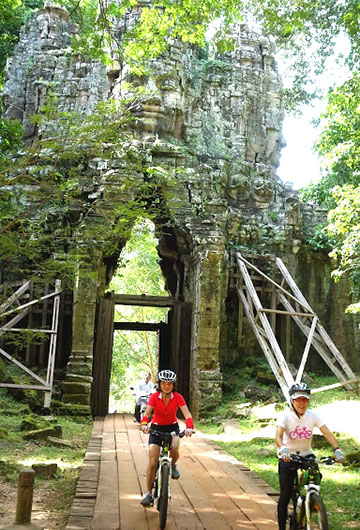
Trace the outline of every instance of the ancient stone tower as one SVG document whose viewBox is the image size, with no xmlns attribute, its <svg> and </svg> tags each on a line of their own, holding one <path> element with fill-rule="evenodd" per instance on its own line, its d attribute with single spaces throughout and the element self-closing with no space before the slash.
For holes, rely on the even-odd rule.
<svg viewBox="0 0 360 530">
<path fill-rule="evenodd" d="M 328 280 L 331 266 L 326 255 L 315 254 L 305 242 L 318 212 L 300 203 L 294 191 L 280 182 L 276 175 L 282 143 L 281 131 L 283 116 L 280 81 L 273 55 L 274 51 L 267 40 L 254 33 L 244 24 L 234 29 L 236 49 L 223 55 L 209 54 L 175 43 L 168 54 L 151 63 L 149 75 L 137 80 L 151 89 L 151 94 L 138 111 L 136 135 L 150 154 L 146 164 L 173 168 L 175 177 L 163 191 L 161 219 L 158 224 L 159 256 L 169 295 L 191 305 L 191 336 L 189 356 L 190 405 L 194 414 L 213 407 L 221 397 L 221 364 L 230 364 L 242 355 L 257 351 L 249 329 L 240 352 L 236 341 L 236 310 L 228 291 L 230 251 L 235 248 L 283 257 L 300 283 L 305 295 L 314 304 L 339 346 L 351 362 L 356 358 L 356 343 L 359 339 L 355 324 L 343 311 L 348 302 L 344 290 Z M 59 107 L 65 110 L 77 109 L 89 114 L 98 102 L 111 98 L 122 98 L 122 82 L 128 78 L 126 72 L 108 70 L 101 64 L 71 53 L 70 38 L 78 29 L 70 21 L 66 10 L 48 4 L 35 16 L 22 36 L 9 65 L 3 97 L 6 116 L 22 119 L 27 143 L 38 133 L 28 117 L 36 113 L 44 102 L 50 85 L 56 85 Z M 116 254 L 106 255 L 100 240 L 96 249 L 84 249 L 89 259 L 80 271 L 74 295 L 72 349 L 64 385 L 64 401 L 89 405 L 92 377 L 92 364 L 98 300 L 102 298 L 125 241 L 119 240 Z M 122 160 L 89 160 L 84 172 L 93 175 L 97 184 L 91 192 L 97 199 L 97 207 L 111 212 L 114 205 L 128 200 L 135 195 L 145 173 L 123 167 Z M 133 185 L 124 192 L 121 183 L 130 177 Z"/>
</svg>

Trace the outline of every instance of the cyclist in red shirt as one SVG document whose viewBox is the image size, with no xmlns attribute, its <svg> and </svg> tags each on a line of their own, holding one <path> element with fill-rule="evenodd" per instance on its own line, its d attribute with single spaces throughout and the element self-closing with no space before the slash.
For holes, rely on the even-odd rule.
<svg viewBox="0 0 360 530">
<path fill-rule="evenodd" d="M 176 416 L 179 407 L 185 418 L 186 427 L 185 436 L 191 436 L 194 428 L 193 420 L 190 412 L 182 395 L 174 391 L 174 385 L 177 376 L 172 370 L 161 370 L 158 375 L 160 391 L 153 393 L 150 397 L 139 428 L 145 433 L 149 433 L 150 427 L 150 420 L 152 412 L 154 412 L 151 424 L 151 430 L 149 438 L 149 460 L 146 475 L 147 493 L 140 503 L 145 507 L 153 505 L 153 500 L 152 489 L 158 462 L 160 451 L 160 443 L 159 438 L 152 432 L 170 433 L 174 432 L 178 435 L 180 431 Z M 170 455 L 172 459 L 172 478 L 177 479 L 181 476 L 176 466 L 179 456 L 179 448 L 180 438 L 176 434 L 173 439 Z"/>
</svg>

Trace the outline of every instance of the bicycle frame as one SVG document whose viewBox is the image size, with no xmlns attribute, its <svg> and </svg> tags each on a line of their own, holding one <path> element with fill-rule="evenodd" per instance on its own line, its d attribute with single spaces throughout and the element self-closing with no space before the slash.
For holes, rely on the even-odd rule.
<svg viewBox="0 0 360 530">
<path fill-rule="evenodd" d="M 158 482 L 157 488 L 159 493 L 161 491 L 162 477 L 161 469 L 166 463 L 171 471 L 172 467 L 172 458 L 168 455 L 171 447 L 171 440 L 163 439 L 163 443 L 161 447 L 158 464 L 157 472 L 155 478 Z M 168 488 L 168 497 L 171 498 L 171 473 L 169 473 Z"/>
<path fill-rule="evenodd" d="M 166 525 L 168 506 L 168 501 L 171 497 L 171 483 L 172 463 L 172 459 L 169 455 L 173 438 L 177 434 L 173 433 L 162 433 L 152 432 L 161 439 L 161 446 L 157 470 L 154 483 L 154 497 L 157 498 L 157 508 L 159 511 L 159 515 L 160 529 L 163 530 Z M 184 430 L 177 435 L 182 438 L 185 434 Z M 167 482 L 162 483 L 164 477 Z"/>
<path fill-rule="evenodd" d="M 155 485 L 157 482 L 157 491 L 155 491 L 155 497 L 157 496 L 156 494 L 161 491 L 161 485 L 162 475 L 161 470 L 164 465 L 168 465 L 170 470 L 169 476 L 168 493 L 168 497 L 171 498 L 171 479 L 172 459 L 169 455 L 170 450 L 172 445 L 172 438 L 177 434 L 174 432 L 170 433 L 155 433 L 162 441 L 159 458 L 158 465 L 155 477 Z M 185 430 L 176 435 L 180 438 L 184 437 L 185 433 Z"/>
</svg>

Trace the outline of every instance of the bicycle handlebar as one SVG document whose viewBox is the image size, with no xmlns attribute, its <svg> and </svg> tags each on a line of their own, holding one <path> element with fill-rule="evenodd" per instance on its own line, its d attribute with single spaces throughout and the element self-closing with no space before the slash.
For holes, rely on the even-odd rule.
<svg viewBox="0 0 360 530">
<path fill-rule="evenodd" d="M 319 464 L 332 465 L 336 463 L 335 459 L 334 458 L 330 456 L 326 457 L 321 457 L 320 459 L 316 459 L 313 455 L 309 455 L 304 457 L 298 454 L 292 454 L 290 455 L 291 461 L 292 461 L 301 465 L 304 469 L 308 469 L 310 467 L 315 464 Z"/>
<path fill-rule="evenodd" d="M 178 433 L 177 433 L 174 431 L 173 431 L 169 433 L 162 433 L 158 431 L 154 430 L 153 432 L 150 428 L 150 432 L 154 435 L 166 440 L 169 439 L 169 435 L 172 438 L 176 436 L 178 436 L 181 438 L 185 436 L 186 430 L 186 429 Z M 196 431 L 192 430 L 192 434 L 193 433 Z"/>
</svg>

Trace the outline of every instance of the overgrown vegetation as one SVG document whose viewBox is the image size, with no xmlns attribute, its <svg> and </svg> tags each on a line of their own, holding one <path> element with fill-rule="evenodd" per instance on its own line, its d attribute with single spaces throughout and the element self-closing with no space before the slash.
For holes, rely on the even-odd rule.
<svg viewBox="0 0 360 530">
<path fill-rule="evenodd" d="M 152 167 L 148 162 L 148 152 L 141 144 L 136 142 L 130 126 L 132 121 L 131 110 L 133 105 L 138 105 L 145 92 L 139 90 L 134 96 L 122 101 L 109 101 L 98 104 L 93 113 L 85 117 L 77 112 L 61 112 L 56 109 L 56 95 L 33 119 L 41 131 L 41 136 L 28 147 L 23 149 L 15 159 L 3 159 L 0 174 L 0 243 L 2 250 L 0 258 L 0 269 L 11 271 L 12 275 L 39 276 L 44 279 L 60 278 L 69 284 L 73 281 L 75 268 L 87 260 L 90 252 L 97 252 L 100 240 L 104 256 L 111 256 L 116 251 L 120 241 L 126 240 L 136 219 L 154 216 L 161 209 L 159 189 L 165 180 L 170 180 L 172 172 L 161 168 Z M 110 209 L 105 207 L 102 197 L 103 174 L 99 169 L 94 177 L 94 168 L 99 160 L 103 161 L 106 169 L 111 162 L 126 166 L 130 174 L 138 173 L 143 176 L 143 184 L 137 179 L 137 195 L 128 197 L 127 201 L 114 201 Z M 131 177 L 121 176 L 121 188 L 124 194 L 132 186 Z M 111 172 L 118 186 L 116 170 L 107 172 L 107 182 L 111 181 Z"/>
<path fill-rule="evenodd" d="M 0 468 L 0 479 L 6 481 L 16 490 L 19 470 L 24 467 L 30 467 L 34 464 L 44 463 L 45 464 L 56 463 L 58 467 L 55 475 L 47 477 L 37 476 L 35 482 L 35 489 L 44 492 L 43 499 L 44 504 L 42 507 L 48 515 L 59 523 L 60 527 L 64 527 L 71 507 L 76 484 L 92 429 L 92 419 L 88 417 L 78 417 L 60 416 L 56 417 L 56 424 L 61 426 L 64 440 L 71 443 L 72 447 L 56 447 L 51 445 L 45 440 L 25 440 L 24 436 L 28 431 L 23 429 L 26 420 L 29 429 L 32 423 L 43 426 L 48 425 L 48 418 L 44 418 L 31 412 L 28 405 L 9 396 L 5 389 L 0 389 L 0 433 L 1 445 Z M 7 515 L 3 510 L 0 515 Z"/>
<path fill-rule="evenodd" d="M 224 400 L 220 407 L 212 413 L 210 417 L 196 426 L 224 449 L 250 468 L 254 472 L 278 491 L 277 463 L 275 441 L 275 416 L 287 406 L 278 391 L 273 394 L 273 398 L 264 403 L 258 402 L 251 403 L 244 395 L 244 387 L 255 382 L 256 370 L 248 366 L 243 369 L 226 371 L 224 379 L 228 383 L 225 387 Z M 331 530 L 340 530 L 360 527 L 360 502 L 359 489 L 360 467 L 360 440 L 349 435 L 336 433 L 340 444 L 348 458 L 346 466 L 337 465 L 323 468 L 322 495 L 327 509 Z M 341 388 L 314 394 L 311 401 L 311 407 L 315 409 L 323 405 L 342 403 L 342 414 L 346 414 L 346 404 L 355 401 L 360 404 L 360 396 Z M 236 418 L 238 423 L 238 441 L 227 441 L 224 434 L 223 421 Z M 315 436 L 313 447 L 318 457 L 332 455 L 331 449 L 322 436 Z M 318 376 L 310 373 L 314 389 L 336 382 L 333 376 Z M 270 406 L 273 414 L 270 418 L 267 410 Z M 355 418 L 349 418 L 349 423 L 354 422 Z"/>
</svg>

